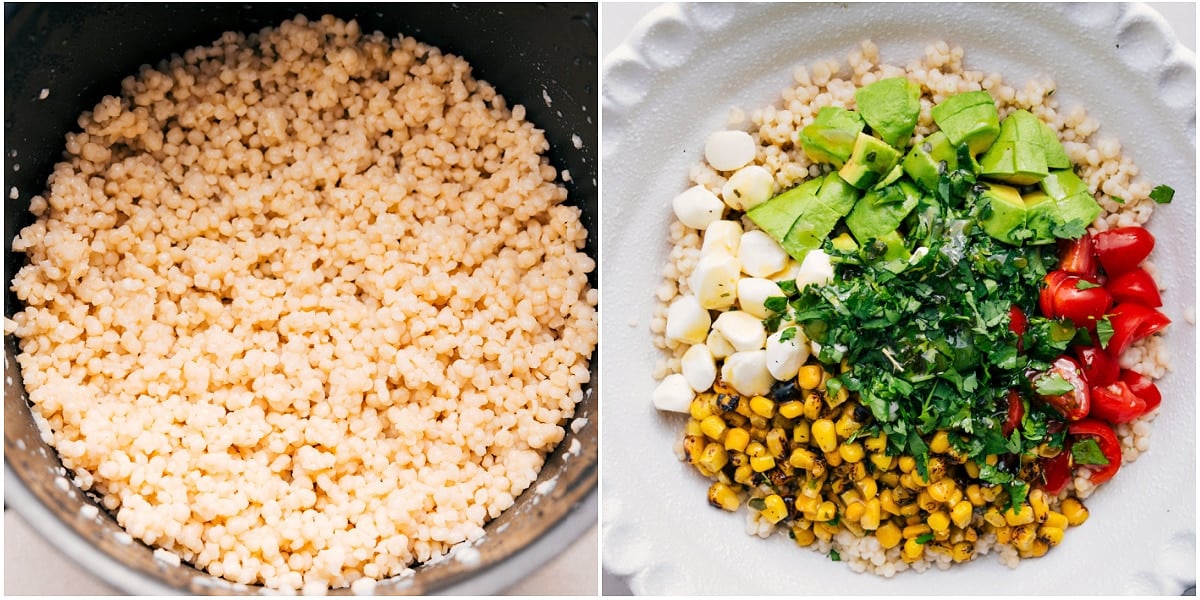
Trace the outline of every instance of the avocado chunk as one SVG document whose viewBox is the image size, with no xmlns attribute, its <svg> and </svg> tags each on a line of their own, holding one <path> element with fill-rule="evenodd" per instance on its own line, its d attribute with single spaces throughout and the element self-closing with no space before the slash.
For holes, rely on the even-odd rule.
<svg viewBox="0 0 1200 600">
<path fill-rule="evenodd" d="M 860 132 L 855 141 L 854 148 L 850 157 L 838 172 L 841 177 L 851 185 L 859 189 L 866 189 L 871 187 L 891 171 L 894 166 L 899 162 L 901 155 L 899 151 L 877 138 Z"/>
<path fill-rule="evenodd" d="M 949 142 L 944 132 L 938 131 L 925 138 L 921 143 L 915 144 L 903 160 L 901 164 L 904 171 L 911 179 L 927 190 L 931 191 L 935 189 L 941 172 L 941 164 L 945 163 L 947 172 L 958 168 L 957 154 L 954 148 Z"/>
<path fill-rule="evenodd" d="M 906 147 L 916 125 L 920 109 L 920 86 L 903 77 L 894 77 L 880 80 L 857 90 L 855 94 L 857 110 L 876 135 L 892 146 L 898 148 Z"/>
<path fill-rule="evenodd" d="M 1038 182 L 1047 175 L 1051 161 L 1060 166 L 1065 160 L 1067 167 L 1071 166 L 1064 149 L 1054 133 L 1031 112 L 1023 109 L 1012 112 L 1001 124 L 1001 131 L 995 142 L 980 158 L 981 175 L 1016 185 L 1027 185 Z"/>
<path fill-rule="evenodd" d="M 895 230 L 921 199 L 917 186 L 907 179 L 901 179 L 897 183 L 878 190 L 871 189 L 860 199 L 845 220 L 847 227 L 861 245 L 871 239 L 877 238 Z"/>
<path fill-rule="evenodd" d="M 1059 200 L 1077 194 L 1089 194 L 1087 186 L 1070 168 L 1061 170 L 1052 170 L 1040 183 L 1041 190 L 1054 199 Z"/>
<path fill-rule="evenodd" d="M 800 131 L 799 140 L 804 151 L 811 160 L 818 163 L 830 163 L 839 168 L 844 165 L 852 153 L 857 135 L 864 129 L 865 124 L 861 114 L 839 107 L 827 106 L 821 108 L 813 122 Z"/>
<path fill-rule="evenodd" d="M 816 204 L 816 196 L 822 184 L 821 178 L 814 178 L 775 196 L 749 210 L 746 215 L 761 229 L 777 241 L 783 240 L 798 218 Z"/>
<path fill-rule="evenodd" d="M 1064 225 L 1070 224 L 1074 221 L 1078 221 L 1084 229 L 1090 226 L 1103 210 L 1089 193 L 1072 195 L 1057 201 L 1060 222 Z M 1068 237 L 1077 238 L 1077 235 L 1066 236 L 1060 235 L 1060 237 Z"/>
<path fill-rule="evenodd" d="M 831 239 L 832 248 L 841 252 L 852 252 L 858 249 L 859 246 L 851 235 L 847 233 L 843 233 Z"/>
<path fill-rule="evenodd" d="M 1026 226 L 1026 203 L 1016 188 L 1001 184 L 991 184 L 980 196 L 981 201 L 987 202 L 987 207 L 981 211 L 980 222 L 982 229 L 993 238 L 1012 245 L 1020 245 L 1030 236 Z"/>
<path fill-rule="evenodd" d="M 836 214 L 834 222 L 848 214 L 853 208 L 862 193 L 848 183 L 836 172 L 830 172 L 824 176 L 817 197 L 818 201 L 830 212 Z"/>
<path fill-rule="evenodd" d="M 1085 228 L 1093 223 L 1102 210 L 1085 184 L 1070 168 L 1058 170 L 1051 170 L 1047 177 L 1040 182 L 1041 191 L 1056 201 L 1058 208 L 1058 224 L 1065 226 L 1076 220 Z M 1072 227 L 1076 232 L 1080 227 Z M 1060 232 L 1059 237 L 1064 237 Z"/>
<path fill-rule="evenodd" d="M 1061 221 L 1058 204 L 1053 198 L 1041 191 L 1036 191 L 1023 195 L 1026 213 L 1026 222 L 1025 227 L 1032 232 L 1032 236 L 1023 242 L 1032 245 L 1051 243 L 1056 242 L 1055 230 Z"/>
<path fill-rule="evenodd" d="M 770 199 L 747 212 L 746 216 L 780 244 L 788 254 L 801 262 L 808 251 L 820 247 L 841 218 L 853 208 L 860 192 L 847 183 L 834 171 L 821 177 L 811 179 Z"/>
<path fill-rule="evenodd" d="M 1069 169 L 1071 166 L 1070 160 L 1064 148 L 1055 131 L 1039 119 L 1038 121 L 1040 133 L 1039 138 L 1048 169 Z"/>
<path fill-rule="evenodd" d="M 990 95 L 984 91 L 975 91 L 955 95 L 934 106 L 931 113 L 935 122 L 955 147 L 967 144 L 972 155 L 976 155 L 989 147 L 998 136 L 1000 131 L 998 111 Z"/>
<path fill-rule="evenodd" d="M 883 243 L 886 249 L 882 257 L 885 268 L 893 272 L 898 273 L 904 270 L 908 265 L 911 254 L 905 245 L 902 237 L 896 229 L 886 234 L 876 238 L 876 243 Z"/>
</svg>

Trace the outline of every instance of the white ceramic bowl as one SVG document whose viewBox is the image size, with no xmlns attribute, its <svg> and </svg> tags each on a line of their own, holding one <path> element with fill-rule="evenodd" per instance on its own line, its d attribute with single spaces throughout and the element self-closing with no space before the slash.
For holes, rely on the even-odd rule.
<svg viewBox="0 0 1200 600">
<path fill-rule="evenodd" d="M 603 284 L 605 297 L 602 492 L 603 559 L 608 570 L 624 577 L 638 594 L 1125 594 L 1178 594 L 1196 578 L 1195 245 L 1196 87 L 1194 54 L 1178 43 L 1158 14 L 1141 5 L 851 4 L 826 5 L 754 4 L 702 4 L 660 7 L 649 14 L 624 44 L 608 55 L 603 67 Z M 964 48 L 966 67 L 1002 73 L 1009 84 L 1043 76 L 1054 79 L 1061 107 L 1083 105 L 1102 125 L 1098 137 L 1116 137 L 1150 182 L 1171 184 L 1177 191 L 1173 204 L 1157 209 L 1148 226 L 1160 242 L 1153 256 L 1166 289 L 1164 311 L 1173 322 L 1166 339 L 1176 369 L 1160 381 L 1165 404 L 1155 423 L 1151 449 L 1087 500 L 1092 517 L 1045 557 L 1008 569 L 990 555 L 946 571 L 904 572 L 891 579 L 858 574 L 779 535 L 765 541 L 744 534 L 745 512 L 725 513 L 706 505 L 707 482 L 672 452 L 685 420 L 681 415 L 660 414 L 651 406 L 652 370 L 658 357 L 648 329 L 669 247 L 670 199 L 687 186 L 688 166 L 701 159 L 705 135 L 725 126 L 729 107 L 752 109 L 775 103 L 780 90 L 793 84 L 792 69 L 829 57 L 842 60 L 866 38 L 876 42 L 884 62 L 903 65 L 923 56 L 925 44 L 942 39 Z"/>
</svg>

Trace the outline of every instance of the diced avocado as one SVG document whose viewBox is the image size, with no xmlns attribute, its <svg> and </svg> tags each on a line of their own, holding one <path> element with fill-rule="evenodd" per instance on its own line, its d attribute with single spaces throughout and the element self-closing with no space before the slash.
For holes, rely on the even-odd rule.
<svg viewBox="0 0 1200 600">
<path fill-rule="evenodd" d="M 1002 181 L 1015 185 L 1027 185 L 1036 183 L 1049 174 L 1041 146 L 1020 140 L 1006 140 L 994 142 L 980 158 L 980 175 L 988 178 Z"/>
<path fill-rule="evenodd" d="M 845 181 L 859 189 L 866 189 L 871 187 L 889 172 L 900 161 L 900 152 L 881 140 L 867 134 L 859 133 L 855 141 L 854 148 L 850 157 L 838 172 Z"/>
<path fill-rule="evenodd" d="M 1000 184 L 991 184 L 980 196 L 980 200 L 988 203 L 988 207 L 981 212 L 981 226 L 985 232 L 995 239 L 1013 245 L 1020 245 L 1030 236 L 1025 227 L 1026 221 L 1026 205 L 1017 188 Z"/>
<path fill-rule="evenodd" d="M 822 179 L 822 183 L 817 196 L 819 202 L 832 213 L 836 215 L 834 222 L 849 213 L 853 208 L 861 194 L 859 190 L 848 183 L 836 172 L 830 172 Z"/>
<path fill-rule="evenodd" d="M 814 178 L 773 197 L 749 210 L 746 214 L 755 224 L 774 239 L 780 241 L 784 239 L 798 218 L 817 203 L 816 196 L 822 184 L 822 179 Z"/>
<path fill-rule="evenodd" d="M 870 239 L 879 237 L 895 230 L 920 200 L 920 193 L 916 185 L 906 179 L 901 179 L 897 183 L 879 190 L 870 190 L 860 199 L 845 220 L 847 226 L 860 244 Z"/>
<path fill-rule="evenodd" d="M 902 166 L 898 163 L 889 171 L 887 175 L 878 181 L 873 187 L 873 189 L 881 189 L 896 182 L 904 173 Z"/>
<path fill-rule="evenodd" d="M 1056 133 L 1046 124 L 1039 120 L 1041 135 L 1040 134 L 1041 144 L 1047 166 L 1051 169 L 1069 169 L 1071 166 L 1070 159 Z"/>
<path fill-rule="evenodd" d="M 952 145 L 956 147 L 965 143 L 970 149 L 972 156 L 988 148 L 999 135 L 1000 129 L 998 112 L 992 99 L 985 90 L 954 95 L 932 108 L 932 116 L 936 124 L 946 135 Z"/>
<path fill-rule="evenodd" d="M 852 154 L 857 135 L 862 131 L 865 125 L 863 118 L 858 113 L 839 107 L 827 106 L 821 108 L 812 124 L 803 128 L 799 135 L 799 140 L 804 151 L 812 161 L 820 163 L 831 163 L 840 168 Z"/>
<path fill-rule="evenodd" d="M 1079 193 L 1089 194 L 1087 186 L 1070 168 L 1062 170 L 1051 170 L 1047 176 L 1040 183 L 1041 190 L 1056 200 L 1060 200 Z"/>
<path fill-rule="evenodd" d="M 944 132 L 938 131 L 925 138 L 921 143 L 915 144 L 903 160 L 902 167 L 905 173 L 918 184 L 928 190 L 932 190 L 936 187 L 941 170 L 940 164 L 945 161 L 947 170 L 952 170 L 958 167 L 957 154 L 953 146 L 949 142 Z"/>
<path fill-rule="evenodd" d="M 905 245 L 902 237 L 898 231 L 894 230 L 876 238 L 877 242 L 881 242 L 887 247 L 881 259 L 885 262 L 885 268 L 891 271 L 898 273 L 905 269 L 910 258 L 911 254 Z"/>
<path fill-rule="evenodd" d="M 1031 245 L 1053 243 L 1056 239 L 1054 232 L 1057 225 L 1061 222 L 1058 203 L 1050 196 L 1040 191 L 1024 194 L 1023 199 L 1026 211 L 1025 220 L 1025 227 L 1032 232 L 1032 236 L 1023 242 Z"/>
<path fill-rule="evenodd" d="M 831 243 L 834 249 L 843 252 L 852 252 L 858 249 L 859 246 L 851 235 L 847 233 L 843 233 L 831 239 Z"/>
<path fill-rule="evenodd" d="M 820 248 L 828 233 L 816 230 L 816 224 L 803 218 L 798 219 L 786 236 L 780 242 L 781 247 L 795 260 L 802 262 L 809 251 Z"/>
<path fill-rule="evenodd" d="M 855 96 L 858 111 L 875 134 L 889 144 L 897 148 L 906 147 L 917 122 L 920 109 L 920 86 L 903 77 L 894 77 L 880 80 L 857 90 Z"/>
<path fill-rule="evenodd" d="M 1058 207 L 1058 213 L 1060 220 L 1063 224 L 1078 221 L 1085 227 L 1091 226 L 1102 210 L 1091 194 L 1085 192 L 1071 195 L 1065 198 L 1056 200 Z"/>
</svg>

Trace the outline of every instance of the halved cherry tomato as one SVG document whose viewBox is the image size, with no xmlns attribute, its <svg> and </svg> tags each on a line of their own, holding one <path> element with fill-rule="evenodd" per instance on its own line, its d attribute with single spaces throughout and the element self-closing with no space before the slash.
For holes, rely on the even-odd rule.
<svg viewBox="0 0 1200 600">
<path fill-rule="evenodd" d="M 1068 430 L 1069 436 L 1064 452 L 1070 452 L 1074 437 L 1076 442 L 1081 438 L 1092 438 L 1096 440 L 1101 451 L 1108 461 L 1108 465 L 1075 465 L 1079 467 L 1085 467 L 1092 470 L 1090 481 L 1096 485 L 1102 484 L 1112 478 L 1120 468 L 1122 457 L 1119 440 L 1111 427 L 1104 422 L 1094 419 L 1087 419 L 1070 425 Z"/>
<path fill-rule="evenodd" d="M 1008 404 L 1007 415 L 1006 420 L 1002 427 L 1002 433 L 1007 438 L 1013 431 L 1019 427 L 1024 416 L 1025 412 L 1024 406 L 1021 398 L 1019 394 L 1016 390 L 1009 390 L 1007 398 Z"/>
<path fill-rule="evenodd" d="M 1125 383 L 1131 392 L 1136 395 L 1144 401 L 1146 405 L 1146 413 L 1154 410 L 1161 404 L 1162 398 L 1161 393 L 1154 382 L 1149 378 L 1136 371 L 1130 370 L 1122 370 L 1120 376 L 1120 381 Z"/>
<path fill-rule="evenodd" d="M 1059 240 L 1060 260 L 1059 269 L 1069 273 L 1080 275 L 1093 280 L 1097 275 L 1098 269 L 1094 251 L 1094 244 L 1090 234 L 1086 233 L 1077 240 Z"/>
<path fill-rule="evenodd" d="M 1115 306 L 1111 311 L 1108 316 L 1113 329 L 1113 334 L 1109 341 L 1106 349 L 1113 357 L 1119 357 L 1124 350 L 1137 341 L 1161 330 L 1169 324 L 1170 320 L 1158 310 L 1134 302 L 1124 302 Z"/>
<path fill-rule="evenodd" d="M 1153 250 L 1155 243 L 1154 236 L 1142 227 L 1123 227 L 1105 231 L 1095 234 L 1093 242 L 1097 258 L 1107 274 L 1111 277 L 1121 274 L 1138 266 Z"/>
<path fill-rule="evenodd" d="M 1091 390 L 1091 404 L 1089 416 L 1101 419 L 1112 424 L 1127 423 L 1146 413 L 1146 401 L 1132 392 L 1126 383 L 1121 380 L 1106 386 L 1094 386 Z"/>
<path fill-rule="evenodd" d="M 1104 286 L 1112 296 L 1115 302 L 1134 302 L 1150 307 L 1161 307 L 1163 303 L 1156 283 L 1153 278 L 1144 268 L 1134 268 L 1108 280 Z"/>
<path fill-rule="evenodd" d="M 1088 415 L 1090 408 L 1090 393 L 1088 383 L 1078 363 L 1070 357 L 1062 356 L 1055 360 L 1048 371 L 1043 375 L 1050 376 L 1057 374 L 1073 386 L 1072 391 L 1059 395 L 1037 395 L 1041 399 L 1070 421 L 1079 421 Z"/>
<path fill-rule="evenodd" d="M 1010 317 L 1009 328 L 1017 338 L 1017 346 L 1019 351 L 1023 350 L 1023 336 L 1027 327 L 1027 319 L 1021 308 L 1014 304 L 1010 309 Z"/>
<path fill-rule="evenodd" d="M 1074 346 L 1074 353 L 1090 385 L 1095 386 L 1105 386 L 1117 381 L 1120 373 L 1119 362 L 1103 349 L 1097 346 Z"/>
<path fill-rule="evenodd" d="M 1078 327 L 1085 327 L 1101 318 L 1112 305 L 1112 297 L 1104 288 L 1079 276 L 1061 271 L 1053 271 L 1045 277 L 1046 287 L 1041 290 L 1039 297 L 1039 304 L 1045 316 L 1053 319 L 1066 318 Z"/>
<path fill-rule="evenodd" d="M 1042 473 L 1044 480 L 1044 490 L 1051 495 L 1056 495 L 1064 489 L 1072 474 L 1071 454 L 1069 446 L 1055 456 L 1042 460 Z"/>
</svg>

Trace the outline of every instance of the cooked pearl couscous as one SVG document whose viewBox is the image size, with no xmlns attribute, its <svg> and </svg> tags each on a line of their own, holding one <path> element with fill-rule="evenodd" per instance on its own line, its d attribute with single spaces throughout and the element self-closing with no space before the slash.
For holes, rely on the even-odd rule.
<svg viewBox="0 0 1200 600">
<path fill-rule="evenodd" d="M 704 150 L 705 160 L 691 167 L 689 189 L 679 194 L 668 236 L 673 245 L 660 287 L 655 291 L 659 305 L 650 326 L 657 346 L 667 354 L 655 371 L 660 383 L 652 398 L 657 408 L 689 414 L 676 452 L 712 482 L 707 499 L 712 506 L 732 512 L 747 504 L 747 534 L 765 537 L 779 533 L 846 563 L 854 570 L 888 576 L 909 569 L 942 568 L 993 552 L 1007 564 L 1042 555 L 1061 541 L 1064 531 L 1088 519 L 1082 502 L 1095 488 L 1085 467 L 1056 495 L 1035 487 L 1026 500 L 1005 509 L 1009 496 L 997 485 L 980 485 L 979 470 L 996 464 L 968 461 L 942 431 L 928 438 L 929 474 L 920 473 L 913 456 L 885 452 L 886 435 L 859 435 L 873 416 L 857 395 L 826 387 L 826 381 L 854 370 L 854 364 L 820 364 L 799 326 L 791 341 L 765 330 L 766 298 L 787 296 L 779 283 L 795 280 L 794 289 L 835 278 L 828 258 L 797 263 L 741 213 L 810 178 L 825 176 L 830 167 L 814 163 L 798 143 L 800 131 L 814 121 L 821 106 L 855 107 L 855 91 L 885 78 L 904 77 L 921 88 L 914 139 L 920 141 L 936 130 L 931 108 L 956 93 L 988 91 L 1003 118 L 1021 108 L 1030 111 L 1058 135 L 1072 164 L 1102 210 L 1089 229 L 1092 233 L 1146 223 L 1152 211 L 1151 188 L 1114 140 L 1097 139 L 1098 124 L 1080 108 L 1060 110 L 1051 81 L 1032 80 L 1021 89 L 1005 83 L 1000 75 L 965 69 L 962 49 L 941 42 L 927 46 L 924 58 L 905 67 L 883 64 L 876 46 L 868 41 L 850 55 L 847 64 L 832 59 L 797 69 L 777 104 L 748 113 L 736 107 L 729 112 L 729 131 L 712 133 Z M 1153 335 L 1135 343 L 1119 357 L 1121 366 L 1157 380 L 1169 367 L 1161 336 Z M 1148 448 L 1155 410 L 1114 428 L 1124 463 L 1132 462 Z M 742 315 L 745 326 L 732 323 L 731 315 Z"/>
<path fill-rule="evenodd" d="M 92 491 L 133 537 L 229 581 L 308 591 L 391 577 L 484 534 L 483 525 L 508 508 L 538 475 L 546 453 L 559 442 L 589 379 L 588 360 L 597 342 L 596 293 L 587 282 L 595 262 L 582 252 L 587 234 L 546 156 L 547 138 L 488 83 L 473 78 L 468 62 L 410 38 L 361 33 L 355 21 L 299 17 L 250 36 L 232 33 L 124 79 L 119 96 L 105 97 L 67 137 L 65 157 L 29 208 L 38 219 L 12 242 L 28 259 L 11 284 L 24 306 L 4 327 L 20 339 L 18 360 L 36 419 L 81 488 Z"/>
</svg>

